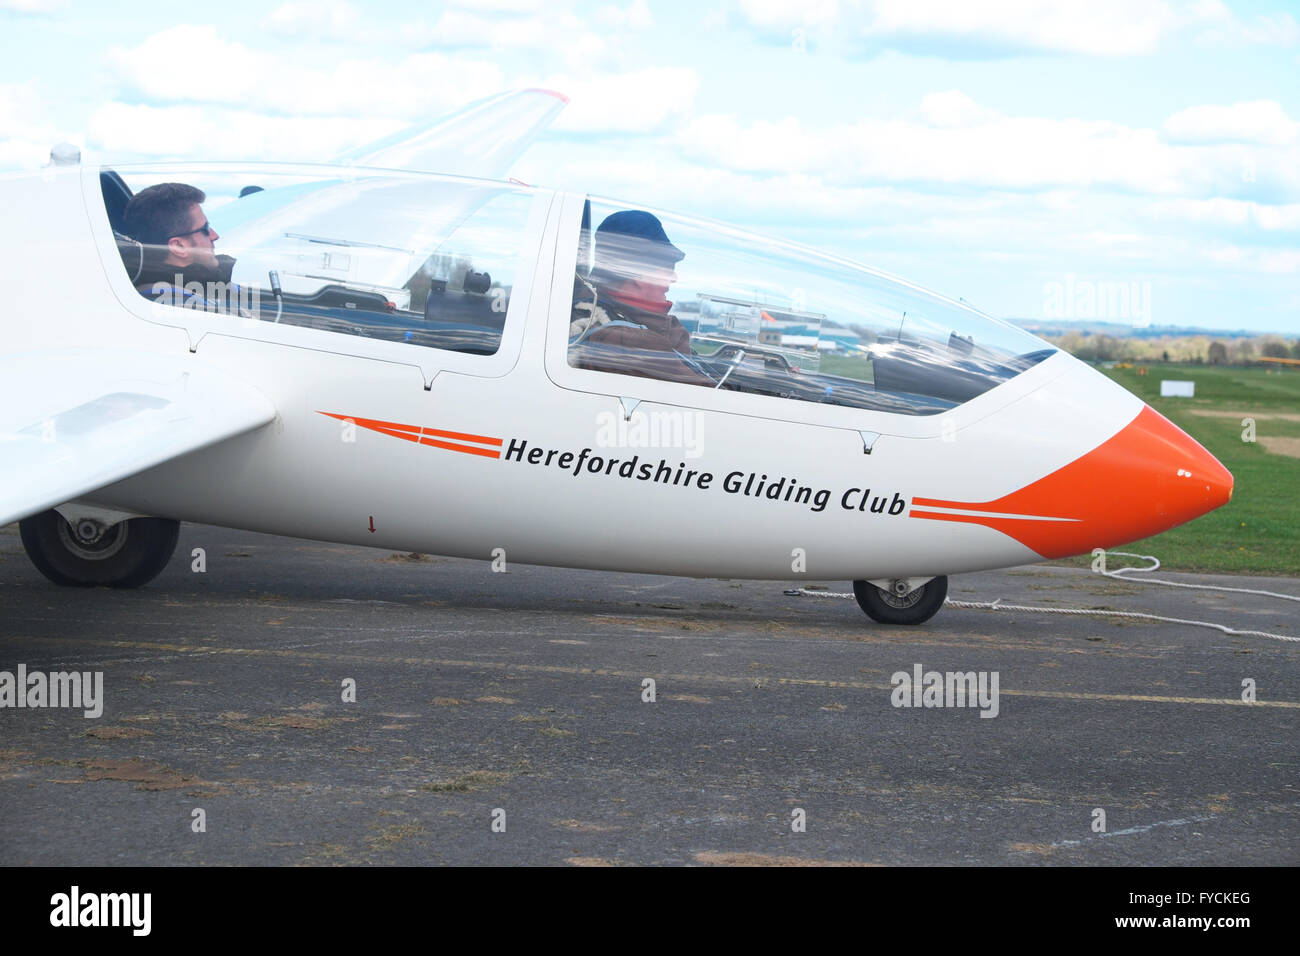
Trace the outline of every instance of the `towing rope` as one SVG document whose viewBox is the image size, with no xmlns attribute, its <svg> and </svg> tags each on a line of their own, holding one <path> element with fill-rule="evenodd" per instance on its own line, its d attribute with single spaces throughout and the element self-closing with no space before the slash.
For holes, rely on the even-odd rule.
<svg viewBox="0 0 1300 956">
<path fill-rule="evenodd" d="M 1061 608 L 1005 604 L 1000 598 L 990 602 L 961 601 L 945 598 L 945 605 L 958 608 L 1006 611 L 1020 611 L 1055 614 L 1108 616 L 1140 619 L 1215 629 L 1230 635 L 1254 636 L 1290 642 L 1300 642 L 1300 637 L 1247 629 L 1237 629 L 1211 622 L 1176 618 L 1146 613 L 1099 609 Z M 1153 562 L 1151 567 L 1130 567 L 1096 573 L 1136 583 L 1146 583 L 1185 588 L 1247 593 L 1293 601 L 1300 601 L 1300 597 L 1255 589 L 1208 585 L 1189 584 L 1158 579 L 1126 578 L 1125 572 L 1143 573 L 1157 570 L 1160 566 L 1159 560 L 1153 556 L 1119 552 L 1106 552 L 1110 555 L 1134 557 Z M 786 595 L 846 599 L 856 597 L 852 592 L 811 591 L 806 588 L 785 590 Z"/>
<path fill-rule="evenodd" d="M 1175 582 L 1159 579 L 1139 579 L 1146 583 L 1152 583 L 1175 587 L 1247 593 L 1300 602 L 1300 596 L 1289 595 L 1256 589 L 1209 585 L 1200 585 Z M 1160 569 L 1160 562 L 1156 557 L 1123 552 L 1106 552 L 1110 554 L 1134 557 L 1155 562 L 1151 567 L 1126 567 L 1110 571 L 1098 572 L 1106 576 L 1127 579 L 1122 576 L 1127 572 L 1146 573 Z"/>
</svg>

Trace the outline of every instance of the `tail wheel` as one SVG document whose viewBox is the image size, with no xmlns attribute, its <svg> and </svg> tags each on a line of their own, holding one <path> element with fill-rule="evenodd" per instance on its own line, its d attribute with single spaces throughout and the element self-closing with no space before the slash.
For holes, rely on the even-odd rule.
<svg viewBox="0 0 1300 956">
<path fill-rule="evenodd" d="M 21 540 L 30 560 L 43 575 L 56 584 L 69 586 L 135 588 L 148 583 L 164 569 L 175 550 L 179 532 L 179 521 L 157 518 L 135 518 L 107 526 L 87 518 L 71 523 L 56 511 L 50 510 L 20 521 Z"/>
<path fill-rule="evenodd" d="M 901 625 L 912 625 L 927 622 L 942 606 L 947 595 L 948 580 L 946 576 L 938 576 L 902 595 L 882 589 L 864 580 L 853 581 L 854 594 L 861 609 L 872 619 L 882 624 Z"/>
</svg>

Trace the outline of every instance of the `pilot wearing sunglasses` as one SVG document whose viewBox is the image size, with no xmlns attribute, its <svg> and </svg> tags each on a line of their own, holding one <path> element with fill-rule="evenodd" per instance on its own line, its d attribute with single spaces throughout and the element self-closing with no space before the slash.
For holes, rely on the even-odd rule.
<svg viewBox="0 0 1300 956">
<path fill-rule="evenodd" d="M 182 183 L 162 183 L 142 190 L 131 198 L 123 212 L 123 226 L 129 236 L 145 246 L 144 266 L 136 280 L 136 288 L 149 298 L 179 306 L 217 311 L 238 311 L 232 306 L 237 297 L 237 290 L 230 281 L 234 258 L 216 255 L 215 243 L 221 237 L 210 225 L 201 207 L 207 196 L 201 189 Z"/>
</svg>

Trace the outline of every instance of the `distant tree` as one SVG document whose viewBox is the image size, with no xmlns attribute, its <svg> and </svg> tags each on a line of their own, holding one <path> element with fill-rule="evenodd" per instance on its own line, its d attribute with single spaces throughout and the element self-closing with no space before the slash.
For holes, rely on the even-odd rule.
<svg viewBox="0 0 1300 956">
<path fill-rule="evenodd" d="M 1096 342 L 1097 337 L 1089 334 L 1082 334 L 1077 336 L 1068 336 L 1064 339 L 1070 347 L 1071 353 L 1080 360 L 1090 362 L 1099 360 Z"/>
<path fill-rule="evenodd" d="M 1170 360 L 1170 353 L 1166 348 L 1162 353 L 1162 361 L 1167 364 Z"/>
<path fill-rule="evenodd" d="M 1118 341 L 1113 337 L 1103 334 L 1099 334 L 1093 337 L 1096 361 L 1112 361 L 1121 357 Z"/>
<path fill-rule="evenodd" d="M 1291 347 L 1291 357 L 1296 358 L 1300 358 L 1300 340 L 1296 340 Z"/>
<path fill-rule="evenodd" d="M 1227 364 L 1228 358 L 1226 345 L 1219 341 L 1210 342 L 1208 353 L 1209 357 L 1209 364 L 1214 365 L 1222 365 Z"/>
<path fill-rule="evenodd" d="M 1056 344 L 1065 351 L 1074 356 L 1082 359 L 1081 350 L 1085 340 L 1078 332 L 1070 331 L 1057 339 Z"/>
<path fill-rule="evenodd" d="M 1234 363 L 1244 365 L 1255 361 L 1257 354 L 1256 345 L 1253 339 L 1240 339 L 1233 343 L 1231 352 Z"/>
<path fill-rule="evenodd" d="M 1270 340 L 1264 344 L 1262 351 L 1263 357 L 1284 358 L 1288 358 L 1290 351 L 1282 340 Z"/>
</svg>

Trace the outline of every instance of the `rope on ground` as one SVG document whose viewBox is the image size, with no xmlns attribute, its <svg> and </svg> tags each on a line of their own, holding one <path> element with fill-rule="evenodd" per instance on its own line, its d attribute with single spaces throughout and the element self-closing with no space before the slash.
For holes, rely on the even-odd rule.
<svg viewBox="0 0 1300 956">
<path fill-rule="evenodd" d="M 1146 573 L 1157 570 L 1160 566 L 1159 560 L 1153 556 L 1121 552 L 1107 552 L 1108 555 L 1129 556 L 1155 562 L 1152 567 L 1127 567 L 1109 571 L 1099 572 L 1106 576 L 1143 583 L 1157 584 L 1174 587 L 1253 594 L 1285 600 L 1300 602 L 1300 596 L 1290 595 L 1257 589 L 1174 582 L 1161 579 L 1131 578 L 1123 577 L 1127 573 Z"/>
<path fill-rule="evenodd" d="M 955 601 L 948 598 L 944 605 L 972 609 L 1011 610 L 1080 615 L 1094 615 L 1141 619 L 1216 629 L 1230 635 L 1256 636 L 1292 642 L 1300 642 L 1300 637 L 1274 634 L 1269 632 L 1245 629 L 1235 629 L 1221 624 L 1144 613 L 1099 609 L 1053 608 L 1003 604 L 1000 599 L 990 602 L 977 602 Z"/>
<path fill-rule="evenodd" d="M 1236 629 L 1217 623 L 1169 617 L 1145 613 L 1102 609 L 1059 608 L 1005 604 L 1000 598 L 990 602 L 959 601 L 947 598 L 944 605 L 958 608 L 1077 615 L 1087 615 L 1132 618 L 1215 629 L 1229 635 L 1254 636 L 1290 642 L 1300 642 L 1300 637 L 1247 629 Z M 1129 578 L 1124 576 L 1126 572 L 1143 573 L 1156 570 L 1161 566 L 1157 557 L 1121 552 L 1107 552 L 1108 555 L 1134 557 L 1153 562 L 1151 567 L 1132 567 L 1100 572 L 1105 576 L 1133 582 L 1157 584 L 1186 588 L 1246 593 L 1300 602 L 1300 597 L 1255 589 L 1181 583 L 1155 579 Z M 804 588 L 786 589 L 785 595 L 846 599 L 856 597 L 852 592 L 815 591 Z"/>
</svg>

